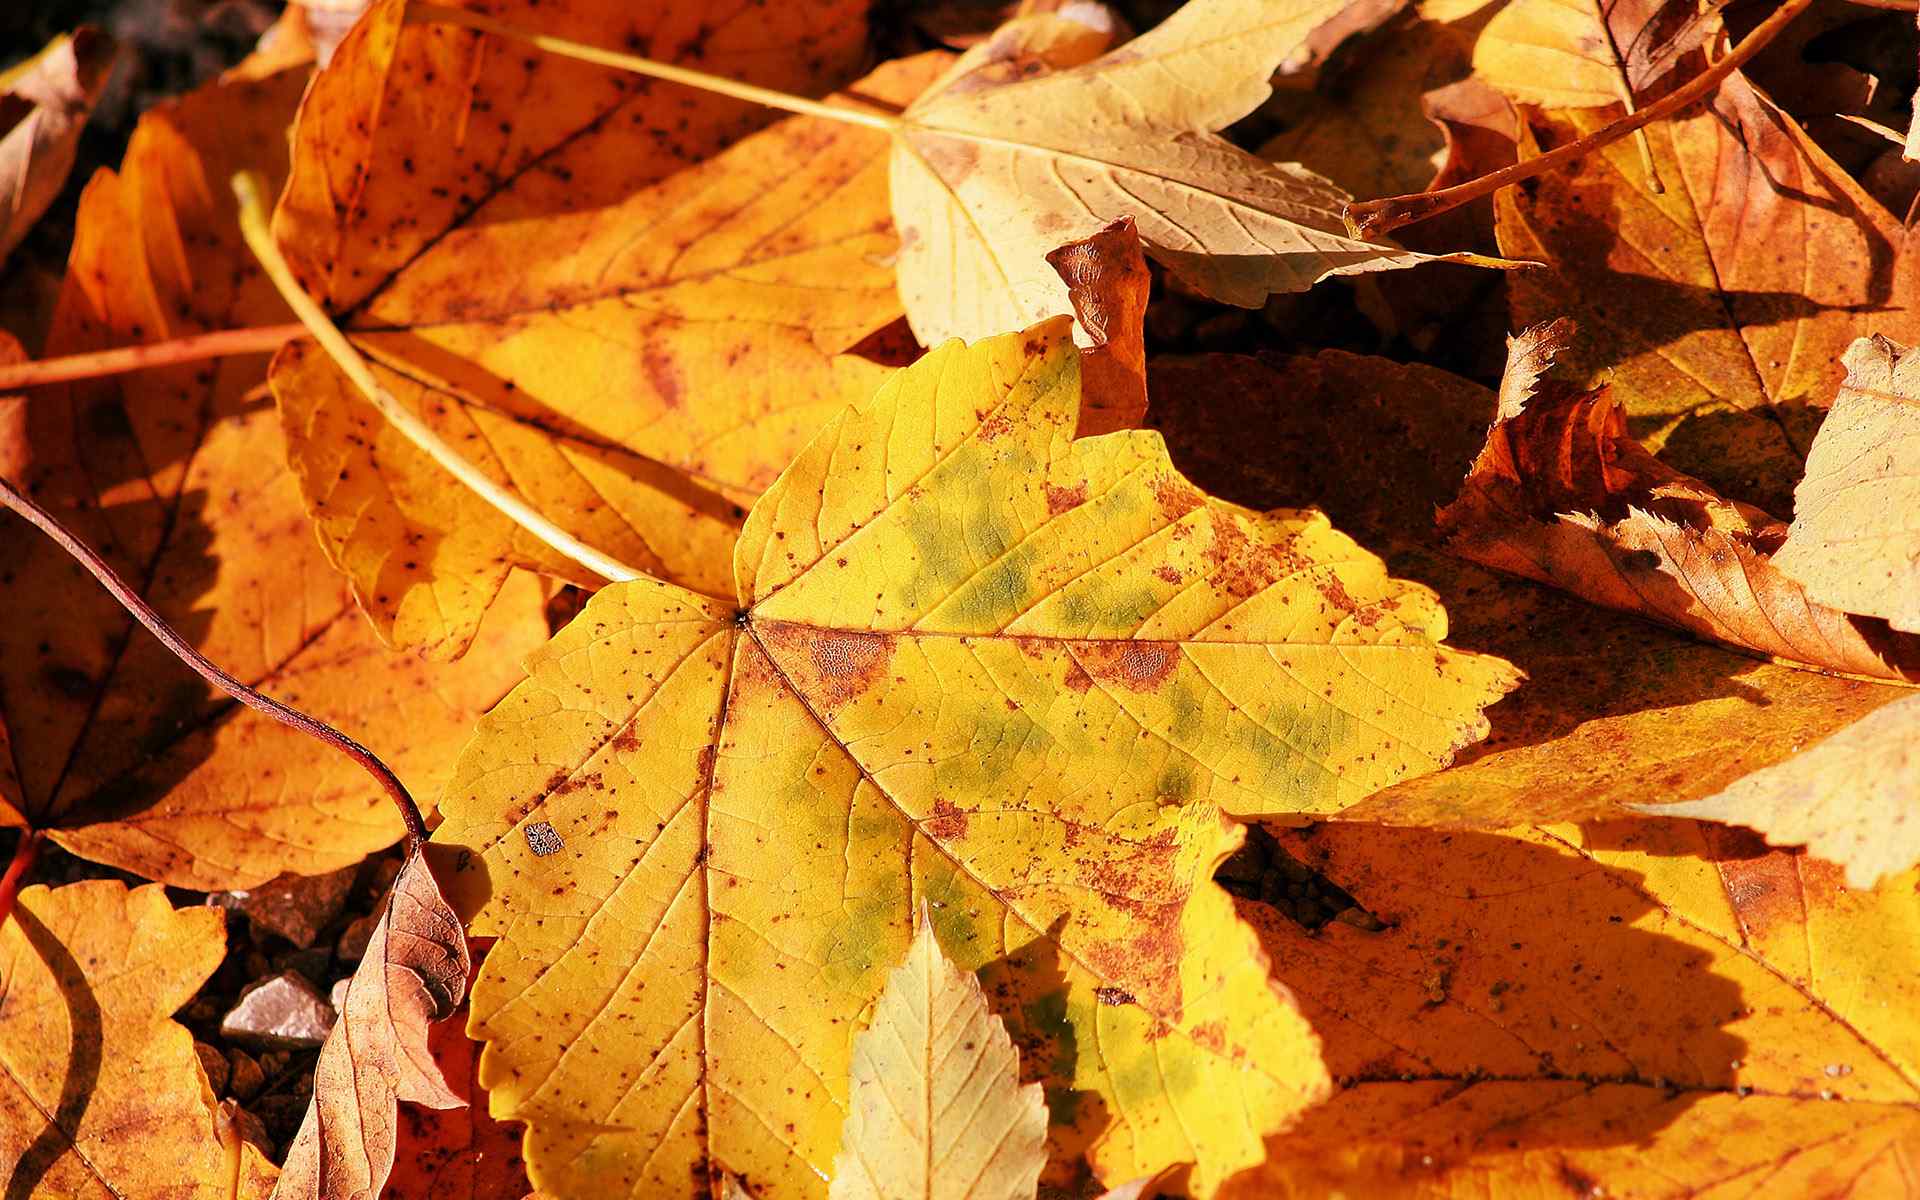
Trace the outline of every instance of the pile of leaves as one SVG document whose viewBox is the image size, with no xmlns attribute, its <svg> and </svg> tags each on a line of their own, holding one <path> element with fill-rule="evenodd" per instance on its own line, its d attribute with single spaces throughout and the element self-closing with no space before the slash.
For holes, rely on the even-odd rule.
<svg viewBox="0 0 1920 1200">
<path fill-rule="evenodd" d="M 374 0 L 336 45 L 297 7 L 246 62 L 143 116 L 119 165 L 85 183 L 58 292 L 0 304 L 1 479 L 0 639 L 0 1182 L 7 1196 L 763 1197 L 1920 1195 L 1920 349 L 1915 16 L 1830 0 L 1187 0 L 1187 4 L 693 5 L 661 0 Z M 0 83 L 0 182 L 40 206 L 59 189 L 112 44 L 85 30 Z M 224 1014 L 276 972 L 300 976 L 332 1026 L 317 1054 L 236 1055 Z M 325 914 L 275 941 L 265 898 L 326 893 Z"/>
</svg>

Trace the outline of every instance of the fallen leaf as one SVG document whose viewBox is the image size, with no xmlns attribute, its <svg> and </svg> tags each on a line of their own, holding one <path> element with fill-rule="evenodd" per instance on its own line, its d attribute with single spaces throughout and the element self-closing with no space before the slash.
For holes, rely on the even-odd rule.
<svg viewBox="0 0 1920 1200">
<path fill-rule="evenodd" d="M 1045 1162 L 1047 1111 L 1039 1082 L 1020 1085 L 1020 1060 L 1001 1020 L 992 1014 L 978 979 L 959 970 L 940 949 L 929 914 L 923 909 L 903 964 L 889 973 L 868 1028 L 854 1038 L 847 1115 L 829 1194 L 832 1200 L 909 1200 L 916 1197 L 966 1200 L 1033 1200 Z"/>
<path fill-rule="evenodd" d="M 484 470 L 583 541 L 627 564 L 715 595 L 729 591 L 728 556 L 747 506 L 829 416 L 879 385 L 882 368 L 835 354 L 898 315 L 880 133 L 799 117 L 743 139 L 764 118 L 739 102 L 595 67 L 461 29 L 404 23 L 404 4 L 388 0 L 370 9 L 304 98 L 274 229 L 292 264 L 372 359 L 382 384 Z M 454 480 L 384 422 L 311 342 L 290 344 L 272 369 L 293 465 L 324 545 L 386 642 L 445 658 L 462 654 L 510 568 L 521 565 L 589 586 L 600 581 L 528 536 Z M 509 22 L 794 91 L 844 79 L 864 51 L 863 3 L 825 0 L 695 22 L 675 4 L 582 3 L 563 16 L 529 0 L 490 10 Z M 886 66 L 860 84 L 864 93 L 905 102 L 948 60 L 927 56 Z"/>
<path fill-rule="evenodd" d="M 37 55 L 0 75 L 0 261 L 9 255 L 59 194 L 73 165 L 83 127 L 104 87 L 118 51 L 115 41 L 95 27 L 84 26 L 72 34 L 58 37 Z"/>
<path fill-rule="evenodd" d="M 1156 435 L 1124 432 L 1074 441 L 1079 361 L 1063 317 L 1027 333 L 936 349 L 823 430 L 752 511 L 736 555 L 738 600 L 714 602 L 648 579 L 607 588 L 529 664 L 530 677 L 484 720 L 442 804 L 450 897 L 477 936 L 498 936 L 471 1002 L 496 1117 L 529 1122 L 528 1170 L 537 1186 L 568 1196 L 625 1188 L 684 1194 L 721 1168 L 748 1178 L 759 1196 L 818 1195 L 841 1128 L 852 1028 L 907 945 L 913 908 L 928 899 L 941 944 L 984 983 L 1032 1070 L 1046 1074 L 1055 1158 L 1089 1157 L 1102 1176 L 1126 1180 L 1192 1159 L 1197 1194 L 1259 1157 L 1257 1136 L 1294 1115 L 1320 1088 L 1310 1042 L 1231 920 L 1209 874 L 1239 836 L 1215 811 L 1328 810 L 1410 772 L 1430 770 L 1476 736 L 1480 709 L 1516 682 L 1507 665 L 1439 647 L 1440 611 L 1312 513 L 1257 513 L 1206 499 L 1172 470 Z"/>
<path fill-rule="evenodd" d="M 1514 661 L 1529 682 L 1488 711 L 1489 739 L 1462 751 L 1451 768 L 1393 785 L 1339 812 L 1339 819 L 1454 828 L 1503 829 L 1536 822 L 1628 817 L 1633 804 L 1692 800 L 1707 796 L 1911 692 L 1905 687 L 1841 678 L 1769 663 L 1438 552 L 1433 511 L 1455 495 L 1497 409 L 1493 392 L 1435 368 L 1333 351 L 1266 362 L 1231 354 L 1156 360 L 1150 370 L 1153 426 L 1166 434 L 1175 462 L 1207 491 L 1259 508 L 1320 502 L 1336 523 L 1385 556 L 1395 574 L 1433 587 L 1449 611 L 1449 642 Z"/>
<path fill-rule="evenodd" d="M 307 1113 L 288 1152 L 274 1196 L 278 1199 L 351 1200 L 383 1194 L 394 1161 L 401 1101 L 437 1109 L 458 1107 L 467 1102 L 450 1089 L 427 1045 L 431 1026 L 455 1012 L 464 996 L 470 967 L 465 937 L 424 859 L 416 851 L 403 862 L 364 955 L 349 982 L 339 1018 L 320 1051 Z"/>
<path fill-rule="evenodd" d="M 202 906 L 175 910 L 159 885 L 134 888 L 105 880 L 23 888 L 0 932 L 0 1185 L 11 1196 L 143 1196 L 160 1194 L 190 1200 L 231 1200 L 265 1197 L 275 1172 L 271 1164 L 216 1115 L 214 1100 L 188 1031 L 170 1018 L 219 967 L 225 947 L 222 913 Z"/>
<path fill-rule="evenodd" d="M 1271 164 L 1219 137 L 1217 131 L 1245 116 L 1268 97 L 1268 79 L 1283 62 L 1303 52 L 1317 28 L 1340 17 L 1348 0 L 1192 0 L 1148 33 L 1090 61 L 998 85 L 968 86 L 977 47 L 907 108 L 895 133 L 890 175 L 895 222 L 900 229 L 899 286 L 910 324 L 921 344 L 994 335 L 1069 309 L 1064 284 L 1045 267 L 1045 252 L 1131 214 L 1148 254 L 1209 299 L 1257 308 L 1271 293 L 1301 291 L 1327 277 L 1417 265 L 1435 257 L 1351 237 L 1340 214 L 1348 194 L 1298 164 Z"/>
<path fill-rule="evenodd" d="M 486 1094 L 479 1081 L 481 1046 L 466 1036 L 466 1005 L 427 1028 L 428 1050 L 452 1092 L 464 1103 L 455 1109 L 415 1108 L 406 1110 L 398 1132 L 393 1170 L 381 1195 L 386 1200 L 524 1200 L 532 1191 L 520 1153 L 521 1128 L 491 1119 Z"/>
<path fill-rule="evenodd" d="M 1624 94 L 1639 96 L 1673 71 L 1682 57 L 1701 47 L 1720 27 L 1717 3 L 1701 6 L 1693 0 L 1609 0 L 1603 7 L 1595 0 L 1514 0 L 1494 14 L 1473 46 L 1474 75 L 1519 101 L 1556 108 L 1607 107 L 1621 102 Z"/>
<path fill-rule="evenodd" d="M 1144 321 L 1152 281 L 1131 217 L 1123 217 L 1099 232 L 1048 252 L 1047 261 L 1066 284 L 1078 327 L 1091 345 L 1081 356 L 1083 402 L 1075 432 L 1081 437 L 1138 427 L 1148 407 Z"/>
<path fill-rule="evenodd" d="M 1713 826 L 1643 820 L 1482 836 L 1339 824 L 1275 835 L 1288 853 L 1345 888 L 1386 926 L 1376 933 L 1335 921 L 1311 934 L 1259 902 L 1243 901 L 1281 980 L 1294 989 L 1323 1039 L 1336 1095 L 1270 1144 L 1274 1157 L 1228 1190 L 1237 1197 L 1628 1196 L 1650 1200 L 1708 1195 L 1905 1196 L 1920 1135 L 1920 940 L 1914 873 L 1870 894 L 1842 888 L 1839 869 L 1784 853 L 1765 854 Z"/>
<path fill-rule="evenodd" d="M 1881 878 L 1910 869 L 1920 858 L 1920 696 L 1910 696 L 1880 708 L 1789 759 L 1746 776 L 1727 789 L 1705 799 L 1669 806 L 1643 806 L 1643 810 L 1658 815 L 1718 821 L 1754 828 L 1777 846 L 1805 846 L 1815 855 L 1844 867 L 1849 888 L 1872 889 Z"/>
<path fill-rule="evenodd" d="M 1845 355 L 1846 379 L 1809 452 L 1806 474 L 1795 491 L 1795 517 L 1772 565 L 1805 587 L 1816 600 L 1850 612 L 1885 618 L 1897 630 L 1920 634 L 1920 475 L 1914 467 L 1920 446 L 1920 355 L 1878 336 L 1854 342 Z"/>
<path fill-rule="evenodd" d="M 519 581 L 484 636 L 489 653 L 449 673 L 382 651 L 310 536 L 271 412 L 247 397 L 265 376 L 262 355 L 167 367 L 40 390 L 18 410 L 0 453 L 10 475 L 102 554 L 188 640 L 241 679 L 362 737 L 418 790 L 437 789 L 474 717 L 507 690 L 515 657 L 545 635 L 532 580 Z M 354 862 L 401 833 L 388 799 L 352 761 L 212 690 L 130 620 L 93 579 L 36 531 L 10 516 L 0 520 L 0 680 L 19 793 L 0 820 L 41 829 L 70 852 L 173 885 L 210 890 L 251 887 L 286 871 L 313 876 Z M 138 126 L 120 172 L 96 175 L 79 205 L 77 242 L 48 351 L 66 354 L 254 323 L 284 312 L 242 245 L 224 178 L 241 164 L 277 171 L 303 71 L 256 82 L 213 86 L 149 111 Z"/>
<path fill-rule="evenodd" d="M 1389 196 L 1424 191 L 1434 179 L 1436 160 L 1443 148 L 1441 135 L 1419 120 L 1422 95 L 1464 79 L 1469 73 L 1477 21 L 1458 24 L 1432 18 L 1421 4 L 1413 17 L 1355 45 L 1337 75 L 1311 91 L 1277 91 L 1261 112 L 1285 124 L 1258 152 L 1261 158 L 1306 164 L 1355 196 Z"/>
<path fill-rule="evenodd" d="M 1646 130 L 1665 192 L 1653 194 L 1633 140 L 1618 141 L 1571 167 L 1497 194 L 1496 219 L 1501 253 L 1549 263 L 1551 270 L 1519 273 L 1510 282 L 1514 326 L 1571 316 L 1587 335 L 1563 363 L 1590 386 L 1609 382 L 1637 437 L 1673 465 L 1768 511 L 1786 512 L 1815 425 L 1832 395 L 1838 357 L 1855 338 L 1875 331 L 1910 340 L 1911 314 L 1888 310 L 1897 223 L 1798 128 L 1736 73 L 1704 108 Z M 1547 113 L 1523 135 L 1523 155 L 1590 133 L 1616 114 L 1590 109 Z"/>
<path fill-rule="evenodd" d="M 1572 341 L 1572 324 L 1563 320 L 1513 337 L 1496 421 L 1457 498 L 1438 514 L 1447 550 L 1479 563 L 1564 588 L 1591 602 L 1649 617 L 1699 636 L 1768 657 L 1875 678 L 1920 679 L 1920 641 L 1864 625 L 1847 612 L 1818 603 L 1768 560 L 1786 529 L 1762 512 L 1723 498 L 1707 485 L 1664 464 L 1628 435 L 1625 416 L 1607 388 L 1590 392 L 1541 376 L 1547 364 Z"/>
</svg>

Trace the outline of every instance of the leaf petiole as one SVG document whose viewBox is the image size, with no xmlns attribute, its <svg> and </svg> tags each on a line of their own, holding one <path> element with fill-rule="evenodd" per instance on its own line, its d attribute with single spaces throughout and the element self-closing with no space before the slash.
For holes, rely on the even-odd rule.
<svg viewBox="0 0 1920 1200">
<path fill-rule="evenodd" d="M 517 524 L 561 554 L 609 581 L 619 582 L 639 578 L 641 572 L 582 543 L 478 469 L 417 416 L 379 385 L 364 357 L 298 283 L 270 234 L 260 180 L 244 171 L 230 181 L 239 202 L 239 222 L 244 239 L 276 287 L 306 329 L 391 425 L 444 469 Z"/>
<path fill-rule="evenodd" d="M 0 366 L 0 394 L 48 384 L 103 377 L 212 358 L 272 352 L 287 341 L 304 334 L 304 328 L 296 323 L 201 333 L 170 340 Z"/>
<path fill-rule="evenodd" d="M 30 828 L 20 830 L 20 838 L 14 848 L 4 875 L 0 875 L 0 926 L 4 925 L 11 915 L 22 881 L 31 869 L 37 855 L 41 838 L 39 831 Z"/>
<path fill-rule="evenodd" d="M 521 29 L 479 13 L 432 3 L 411 3 L 407 6 L 406 23 L 458 25 L 488 34 L 520 40 L 549 53 L 637 73 L 790 112 L 892 132 L 903 123 L 891 114 L 865 109 L 836 106 L 712 74 Z"/>
<path fill-rule="evenodd" d="M 90 547 L 62 525 L 56 517 L 5 479 L 0 477 L 0 503 L 33 524 L 92 575 L 137 620 L 159 640 L 163 646 L 203 678 L 238 701 L 328 745 L 360 764 L 392 798 L 407 829 L 407 846 L 410 851 L 425 840 L 428 832 L 419 808 L 401 781 L 373 752 L 331 726 L 259 692 L 212 663 L 180 635 Z M 0 895 L 10 881 L 17 884 L 11 868 L 7 880 L 0 880 Z"/>
</svg>

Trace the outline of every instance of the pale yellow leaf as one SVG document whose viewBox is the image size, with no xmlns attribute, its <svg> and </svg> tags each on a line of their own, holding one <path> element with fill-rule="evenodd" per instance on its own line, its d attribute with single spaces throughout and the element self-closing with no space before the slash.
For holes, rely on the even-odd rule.
<svg viewBox="0 0 1920 1200">
<path fill-rule="evenodd" d="M 829 1200 L 1032 1200 L 1044 1161 L 1047 1114 L 1040 1084 L 1019 1085 L 1019 1058 L 1002 1022 L 990 1012 L 979 980 L 955 967 L 942 952 L 924 913 L 903 965 L 891 972 L 870 1026 L 854 1043 L 848 1113 Z"/>
<path fill-rule="evenodd" d="M 1347 193 L 1300 165 L 1259 160 L 1216 134 L 1266 100 L 1274 71 L 1307 52 L 1314 32 L 1345 9 L 1347 0 L 1194 0 L 1149 33 L 1084 64 L 998 86 L 971 86 L 962 62 L 946 87 L 935 86 L 908 108 L 894 141 L 890 179 L 901 248 L 897 267 L 901 296 L 916 337 L 929 346 L 954 336 L 978 338 L 1071 311 L 1065 285 L 1046 265 L 1046 252 L 1131 214 L 1150 256 L 1212 299 L 1253 308 L 1274 292 L 1300 291 L 1329 276 L 1413 265 L 1432 257 L 1349 236 L 1342 215 Z"/>
<path fill-rule="evenodd" d="M 1643 806 L 1643 811 L 1659 815 L 1726 822 L 1756 829 L 1774 846 L 1806 845 L 1813 854 L 1844 866 L 1849 887 L 1868 889 L 1880 879 L 1920 863 L 1920 694 L 1885 705 L 1789 759 L 1749 774 L 1715 795 L 1680 804 Z"/>
<path fill-rule="evenodd" d="M 1843 357 L 1848 375 L 1809 450 L 1806 473 L 1795 490 L 1795 518 L 1772 564 L 1803 586 L 1814 599 L 1854 613 L 1885 618 L 1898 630 L 1920 633 L 1920 354 L 1878 336 L 1856 340 Z"/>
</svg>

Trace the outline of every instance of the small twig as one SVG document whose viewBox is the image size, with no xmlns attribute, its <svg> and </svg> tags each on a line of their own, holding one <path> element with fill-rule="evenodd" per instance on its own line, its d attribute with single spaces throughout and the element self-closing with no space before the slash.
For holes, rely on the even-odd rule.
<svg viewBox="0 0 1920 1200">
<path fill-rule="evenodd" d="M 551 548 L 605 579 L 616 582 L 637 579 L 642 573 L 584 544 L 482 472 L 410 410 L 379 385 L 365 359 L 296 280 L 270 234 L 260 181 L 249 173 L 235 174 L 231 183 L 239 202 L 239 223 L 246 242 L 282 296 L 309 333 L 392 426 L 477 495 Z"/>
<path fill-rule="evenodd" d="M 431 3 L 409 3 L 405 20 L 410 24 L 445 24 L 465 27 L 493 35 L 517 39 L 553 54 L 637 73 L 782 110 L 891 132 L 902 123 L 892 114 L 827 104 L 712 74 L 521 29 L 479 13 Z"/>
<path fill-rule="evenodd" d="M 1911 12 L 1920 12 L 1920 0 L 1849 0 L 1849 2 L 1857 5 L 1879 9 L 1894 11 Z"/>
<path fill-rule="evenodd" d="M 134 618 L 147 628 L 171 653 L 209 682 L 242 703 L 323 742 L 360 764 L 386 791 L 393 800 L 406 827 L 408 851 L 416 849 L 428 836 L 421 812 L 403 784 L 377 756 L 356 741 L 328 725 L 263 694 L 217 667 L 170 627 L 163 618 L 94 551 L 60 523 L 57 518 L 6 480 L 0 477 L 0 502 L 36 526 L 75 560 L 84 566 Z"/>
<path fill-rule="evenodd" d="M 1614 35 L 1603 0 L 1593 0 L 1593 10 L 1600 29 L 1605 37 L 1613 67 L 1613 82 L 1626 114 L 1631 115 L 1637 111 L 1637 102 L 1626 66 L 1625 58 Z M 1664 194 L 1664 187 L 1645 129 L 1634 131 L 1633 136 L 1641 158 L 1648 188 L 1654 194 Z"/>
<path fill-rule="evenodd" d="M 0 926 L 3 926 L 12 913 L 17 895 L 24 879 L 31 869 L 37 856 L 41 835 L 36 829 L 22 829 L 4 875 L 0 875 Z"/>
<path fill-rule="evenodd" d="M 1346 207 L 1347 222 L 1357 237 L 1380 237 L 1405 225 L 1437 215 L 1524 180 L 1568 164 L 1647 125 L 1696 104 L 1712 93 L 1727 76 L 1751 59 L 1809 6 L 1813 0 L 1787 0 L 1733 50 L 1697 77 L 1660 100 L 1575 142 L 1465 183 L 1434 191 L 1353 203 Z"/>
<path fill-rule="evenodd" d="M 211 332 L 165 341 L 16 364 L 0 366 L 0 395 L 46 384 L 101 377 L 207 359 L 274 351 L 288 340 L 303 335 L 304 329 L 298 323 Z"/>
</svg>

